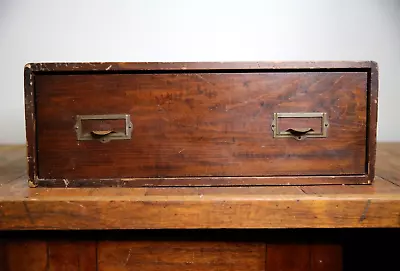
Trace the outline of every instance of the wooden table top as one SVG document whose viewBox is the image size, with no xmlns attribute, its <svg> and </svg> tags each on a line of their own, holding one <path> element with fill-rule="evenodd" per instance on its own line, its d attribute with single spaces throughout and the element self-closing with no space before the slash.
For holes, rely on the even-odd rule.
<svg viewBox="0 0 400 271">
<path fill-rule="evenodd" d="M 0 230 L 28 229 L 173 229 L 217 228 L 299 228 L 400 227 L 400 143 L 379 143 L 377 155 L 377 176 L 373 185 L 334 185 L 312 186 L 258 187 L 245 188 L 241 187 L 221 188 L 210 187 L 190 188 L 28 188 L 26 170 L 25 146 L 0 146 Z"/>
</svg>

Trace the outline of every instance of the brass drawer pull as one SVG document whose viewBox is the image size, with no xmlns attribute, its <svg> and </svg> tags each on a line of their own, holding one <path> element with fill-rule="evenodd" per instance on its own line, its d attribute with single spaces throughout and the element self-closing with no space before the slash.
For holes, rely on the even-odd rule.
<svg viewBox="0 0 400 271">
<path fill-rule="evenodd" d="M 286 138 L 291 137 L 297 140 L 301 140 L 305 138 L 326 138 L 329 126 L 327 114 L 326 113 L 312 112 L 306 113 L 274 113 L 273 120 L 271 127 L 273 131 L 273 138 Z M 311 123 L 316 127 L 298 128 L 294 128 L 290 126 L 299 127 L 303 127 L 297 124 L 302 122 L 307 123 Z M 292 121 L 288 123 L 287 121 Z M 289 127 L 284 127 L 287 126 L 289 125 Z"/>
<path fill-rule="evenodd" d="M 98 140 L 103 143 L 108 142 L 112 140 L 126 140 L 131 139 L 131 135 L 133 127 L 130 118 L 129 114 L 111 114 L 109 115 L 77 115 L 76 120 L 75 128 L 77 139 L 78 141 L 93 140 Z"/>
<path fill-rule="evenodd" d="M 301 129 L 297 128 L 298 129 L 291 128 L 289 129 L 286 130 L 286 131 L 292 134 L 296 139 L 300 140 L 304 138 L 307 134 L 313 131 L 315 131 L 311 128 L 305 128 Z"/>
<path fill-rule="evenodd" d="M 109 135 L 113 133 L 115 133 L 115 131 L 109 130 L 107 131 L 93 131 L 91 132 L 92 136 L 97 137 L 103 137 Z"/>
</svg>

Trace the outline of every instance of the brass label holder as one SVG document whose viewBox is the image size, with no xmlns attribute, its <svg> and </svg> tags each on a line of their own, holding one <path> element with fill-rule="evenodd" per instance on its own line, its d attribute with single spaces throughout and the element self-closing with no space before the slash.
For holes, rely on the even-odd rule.
<svg viewBox="0 0 400 271">
<path fill-rule="evenodd" d="M 82 141 L 97 140 L 103 143 L 108 142 L 112 140 L 127 140 L 131 139 L 131 137 L 133 126 L 130 117 L 130 115 L 126 114 L 110 114 L 106 115 L 76 115 L 76 122 L 74 127 L 76 132 L 76 136 L 78 141 Z M 125 120 L 125 127 L 124 132 L 119 132 L 110 130 L 104 131 L 99 131 L 83 132 L 82 126 L 82 122 L 86 120 Z"/>
<path fill-rule="evenodd" d="M 271 130 L 272 128 L 274 138 L 293 138 L 299 140 L 306 138 L 326 138 L 328 133 L 328 129 L 329 125 L 327 113 L 313 112 L 308 112 L 306 113 L 274 113 L 273 117 L 273 121 L 271 125 Z M 290 128 L 285 131 L 280 131 L 279 126 L 279 118 L 321 118 L 321 132 L 317 132 L 311 128 L 305 127 L 296 127 Z"/>
</svg>

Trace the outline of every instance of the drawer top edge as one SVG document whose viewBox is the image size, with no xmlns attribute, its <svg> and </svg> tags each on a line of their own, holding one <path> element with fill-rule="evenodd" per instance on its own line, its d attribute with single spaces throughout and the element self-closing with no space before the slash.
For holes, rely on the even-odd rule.
<svg viewBox="0 0 400 271">
<path fill-rule="evenodd" d="M 374 61 L 291 61 L 273 62 L 269 61 L 249 62 L 240 61 L 238 62 L 53 62 L 29 63 L 25 65 L 25 69 L 35 72 L 80 71 L 118 71 L 163 70 L 179 70 L 183 71 L 188 70 L 262 70 L 269 69 L 267 70 L 290 69 L 290 70 L 319 69 L 378 69 L 378 64 Z"/>
</svg>

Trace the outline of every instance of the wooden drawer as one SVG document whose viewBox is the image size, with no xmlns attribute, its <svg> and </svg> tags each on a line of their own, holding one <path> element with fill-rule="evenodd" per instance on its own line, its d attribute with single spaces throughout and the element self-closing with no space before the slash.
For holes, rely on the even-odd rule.
<svg viewBox="0 0 400 271">
<path fill-rule="evenodd" d="M 196 270 L 197 271 L 261 271 L 266 270 L 265 262 L 266 246 L 264 243 L 248 242 L 182 241 L 127 241 L 123 242 L 109 241 L 103 241 L 98 244 L 98 271 L 118 270 L 125 271 L 133 270 L 156 271 Z"/>
<path fill-rule="evenodd" d="M 70 185 L 74 186 L 105 185 L 137 186 L 150 185 L 257 185 L 282 184 L 371 183 L 374 172 L 377 108 L 377 68 L 374 62 L 323 62 L 317 63 L 77 63 L 64 64 L 48 63 L 26 65 L 25 73 L 27 132 L 31 185 Z"/>
</svg>

